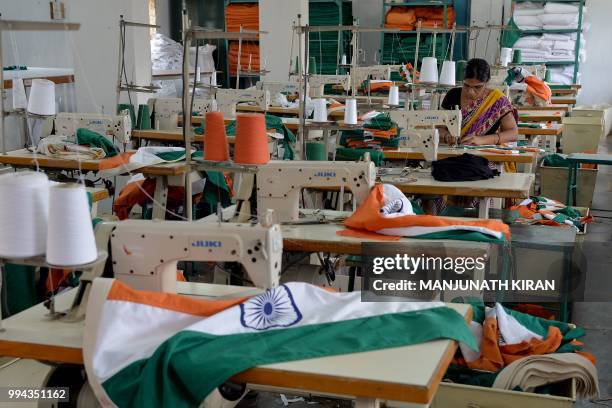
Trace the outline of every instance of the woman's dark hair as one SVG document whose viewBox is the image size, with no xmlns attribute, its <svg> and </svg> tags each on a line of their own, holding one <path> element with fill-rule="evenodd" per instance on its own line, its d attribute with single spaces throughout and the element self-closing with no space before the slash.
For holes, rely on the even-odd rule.
<svg viewBox="0 0 612 408">
<path fill-rule="evenodd" d="M 481 82 L 488 82 L 491 78 L 490 66 L 486 60 L 482 59 L 475 58 L 468 61 L 466 66 L 465 71 L 464 79 L 475 79 Z"/>
</svg>

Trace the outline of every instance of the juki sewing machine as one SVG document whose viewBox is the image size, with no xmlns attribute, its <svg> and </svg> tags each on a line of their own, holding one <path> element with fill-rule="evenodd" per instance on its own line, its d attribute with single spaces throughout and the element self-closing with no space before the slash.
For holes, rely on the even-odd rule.
<svg viewBox="0 0 612 408">
<path fill-rule="evenodd" d="M 351 75 L 319 75 L 315 74 L 313 75 L 309 75 L 308 79 L 308 83 L 310 88 L 310 96 L 314 98 L 322 97 L 324 94 L 324 85 L 341 85 L 346 93 L 349 91 L 351 86 Z"/>
<path fill-rule="evenodd" d="M 292 81 L 258 81 L 256 84 L 256 89 L 259 90 L 268 91 L 270 95 L 271 99 L 271 106 L 277 106 L 276 95 L 280 93 L 287 94 L 299 94 L 299 83 Z"/>
<path fill-rule="evenodd" d="M 437 160 L 437 152 L 439 144 L 439 138 L 437 127 L 446 127 L 454 140 L 459 141 L 461 134 L 461 125 L 462 121 L 461 110 L 456 109 L 454 110 L 427 110 L 423 111 L 411 110 L 407 110 L 389 111 L 392 120 L 396 122 L 401 129 L 400 142 L 401 147 L 417 148 L 423 153 L 425 160 L 429 162 Z"/>
<path fill-rule="evenodd" d="M 356 90 L 366 79 L 381 80 L 389 80 L 391 76 L 391 65 L 372 65 L 374 66 L 361 67 L 357 67 L 351 70 L 351 77 L 353 82 L 353 86 Z"/>
<path fill-rule="evenodd" d="M 299 220 L 300 194 L 303 188 L 328 187 L 341 187 L 341 193 L 346 187 L 351 191 L 355 204 L 361 203 L 368 195 L 376 180 L 376 166 L 367 158 L 365 161 L 356 162 L 334 161 L 271 161 L 267 164 L 259 167 L 256 174 L 257 182 L 257 212 L 260 218 L 271 208 L 277 215 L 279 222 L 290 222 Z"/>
<path fill-rule="evenodd" d="M 216 90 L 216 99 L 219 111 L 223 112 L 226 117 L 235 117 L 236 113 L 236 105 L 241 102 L 255 102 L 262 110 L 267 111 L 270 106 L 270 94 L 267 90 L 227 89 L 222 89 L 220 88 Z"/>
<path fill-rule="evenodd" d="M 238 262 L 242 264 L 254 285 L 260 288 L 267 289 L 278 285 L 281 268 L 283 244 L 280 226 L 269 223 L 250 224 L 228 223 L 202 223 L 179 221 L 126 220 L 126 221 L 100 223 L 96 228 L 96 241 L 102 249 L 110 248 L 112 268 L 115 278 L 126 283 L 135 289 L 176 293 L 177 261 Z"/>
<path fill-rule="evenodd" d="M 55 120 L 56 135 L 74 136 L 78 128 L 85 128 L 110 137 L 122 142 L 123 143 L 130 143 L 131 137 L 132 125 L 130 115 L 126 114 L 111 115 L 91 113 L 73 113 L 61 112 L 56 115 Z"/>
<path fill-rule="evenodd" d="M 155 117 L 156 128 L 160 130 L 176 130 L 178 123 L 178 116 L 182 114 L 183 110 L 181 98 L 151 98 L 148 102 Z M 204 99 L 196 98 L 193 102 L 193 108 L 192 113 L 198 115 L 203 115 L 208 112 L 217 110 L 216 101 L 212 99 Z"/>
</svg>

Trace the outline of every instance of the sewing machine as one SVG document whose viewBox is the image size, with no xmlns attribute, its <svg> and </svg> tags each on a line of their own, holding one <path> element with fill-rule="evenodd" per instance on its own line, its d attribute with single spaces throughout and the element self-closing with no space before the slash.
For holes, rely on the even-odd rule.
<svg viewBox="0 0 612 408">
<path fill-rule="evenodd" d="M 390 111 L 390 118 L 397 123 L 401 129 L 400 142 L 401 147 L 417 148 L 423 153 L 425 160 L 429 162 L 437 160 L 437 153 L 439 142 L 439 138 L 437 127 L 446 127 L 454 140 L 459 140 L 461 135 L 461 125 L 462 121 L 461 110 L 458 109 L 454 110 L 428 110 L 424 111 L 408 110 Z"/>
<path fill-rule="evenodd" d="M 181 98 L 151 98 L 148 102 L 155 117 L 156 128 L 160 130 L 176 130 L 178 123 L 178 116 L 182 114 L 183 110 Z M 217 108 L 215 99 L 202 99 L 196 98 L 193 102 L 193 108 L 192 113 L 198 115 L 203 116 L 206 112 L 215 111 Z"/>
<path fill-rule="evenodd" d="M 353 82 L 353 86 L 356 90 L 366 79 L 381 80 L 389 80 L 391 76 L 391 65 L 373 65 L 375 66 L 360 67 L 356 67 L 351 70 L 351 77 Z"/>
<path fill-rule="evenodd" d="M 257 182 L 257 211 L 260 218 L 267 210 L 273 209 L 280 222 L 297 221 L 299 217 L 300 195 L 302 189 L 310 187 L 334 187 L 349 188 L 357 205 L 361 203 L 367 196 L 375 183 L 376 175 L 375 164 L 368 159 L 359 162 L 329 161 L 270 161 L 267 165 L 260 166 L 256 174 Z"/>
<path fill-rule="evenodd" d="M 241 102 L 255 102 L 262 110 L 267 111 L 270 105 L 270 94 L 267 90 L 227 89 L 222 89 L 220 88 L 216 90 L 216 99 L 219 111 L 223 112 L 226 117 L 236 117 L 236 105 Z"/>
<path fill-rule="evenodd" d="M 129 113 L 125 114 L 110 115 L 91 113 L 71 113 L 63 112 L 57 114 L 55 118 L 55 132 L 57 135 L 74 136 L 78 128 L 85 128 L 110 137 L 124 143 L 129 143 L 131 139 L 132 124 Z"/>
<path fill-rule="evenodd" d="M 310 89 L 310 96 L 314 98 L 318 98 L 324 96 L 324 85 L 333 85 L 337 84 L 342 86 L 345 92 L 349 92 L 351 85 L 351 75 L 320 75 L 314 74 L 308 76 L 308 82 Z"/>
<path fill-rule="evenodd" d="M 271 106 L 277 106 L 276 96 L 280 93 L 285 94 L 299 94 L 299 83 L 292 81 L 258 81 L 256 84 L 256 89 L 259 90 L 268 91 L 270 95 L 271 99 Z"/>
<path fill-rule="evenodd" d="M 176 293 L 177 261 L 233 262 L 242 263 L 254 285 L 260 288 L 267 289 L 278 285 L 281 268 L 283 245 L 280 227 L 267 222 L 255 224 L 219 223 L 200 223 L 181 221 L 126 220 L 119 222 L 103 222 L 96 227 L 96 241 L 103 250 L 109 247 L 112 255 L 112 267 L 115 278 L 126 283 L 135 289 Z"/>
</svg>

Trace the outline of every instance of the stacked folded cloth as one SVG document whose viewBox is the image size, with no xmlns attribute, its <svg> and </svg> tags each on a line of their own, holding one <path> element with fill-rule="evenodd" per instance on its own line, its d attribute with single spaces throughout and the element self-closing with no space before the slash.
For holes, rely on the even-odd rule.
<svg viewBox="0 0 612 408">
<path fill-rule="evenodd" d="M 547 70 L 550 71 L 550 83 L 555 84 L 568 85 L 572 85 L 574 82 L 573 78 L 574 74 L 574 66 L 567 66 L 563 67 L 551 67 Z M 582 75 L 578 72 L 577 81 L 580 84 L 580 76 Z"/>
<path fill-rule="evenodd" d="M 240 31 L 241 25 L 243 30 L 259 31 L 259 10 L 257 2 L 253 4 L 239 3 L 231 3 L 226 8 L 225 17 L 226 27 L 227 31 L 234 32 Z M 250 42 L 242 42 L 240 64 L 241 70 L 250 71 L 260 71 L 260 59 L 259 44 Z M 239 45 L 237 41 L 231 41 L 229 45 L 229 69 L 231 75 L 236 75 L 238 62 L 238 53 Z"/>
<path fill-rule="evenodd" d="M 444 11 L 444 7 L 422 7 L 394 6 L 389 9 L 385 18 L 385 28 L 396 28 L 404 30 L 414 30 L 420 19 L 422 28 L 444 28 L 445 15 Z M 453 7 L 447 7 L 446 14 L 446 28 L 451 29 L 455 23 L 456 15 Z"/>
<path fill-rule="evenodd" d="M 522 58 L 524 62 L 568 61 L 574 61 L 575 57 L 576 38 L 576 34 L 557 34 L 547 33 L 540 36 L 528 36 L 520 38 L 513 46 L 514 49 L 520 49 L 522 54 Z M 583 38 L 581 38 L 580 57 L 582 63 L 586 60 L 586 52 L 584 47 L 585 43 Z"/>
<path fill-rule="evenodd" d="M 570 226 L 580 232 L 584 231 L 584 227 L 594 219 L 590 216 L 583 216 L 578 210 L 546 197 L 535 196 L 521 202 L 517 205 L 510 208 L 512 210 L 518 212 L 519 217 L 514 222 L 524 224 L 536 224 L 561 227 L 564 226 Z"/>
<path fill-rule="evenodd" d="M 492 385 L 495 388 L 514 390 L 519 389 L 526 392 L 533 392 L 540 386 L 557 383 L 569 379 L 575 379 L 577 383 L 577 394 L 582 398 L 596 397 L 599 392 L 594 356 L 582 351 L 583 343 L 577 340 L 585 335 L 585 330 L 563 322 L 545 319 L 516 311 L 497 303 L 492 307 L 486 307 L 480 299 L 466 299 L 472 305 L 473 316 L 470 328 L 479 343 L 479 350 L 475 351 L 460 343 L 461 356 L 455 359 L 456 364 L 485 372 L 495 373 L 496 377 Z"/>
<path fill-rule="evenodd" d="M 515 24 L 522 30 L 542 30 L 577 29 L 579 20 L 579 6 L 572 4 L 566 4 L 549 2 L 544 5 L 527 2 L 523 3 L 517 3 L 514 10 L 513 17 Z"/>
<path fill-rule="evenodd" d="M 384 36 L 384 52 L 382 56 L 382 64 L 394 64 L 410 62 L 414 64 L 414 59 L 416 48 L 416 36 L 401 36 L 394 34 L 389 34 Z M 433 36 L 429 35 L 421 38 L 419 46 L 419 64 L 423 58 L 432 55 L 433 48 L 434 44 L 433 40 Z M 435 46 L 435 55 L 444 55 L 445 51 L 444 44 L 444 38 L 437 36 Z"/>
<path fill-rule="evenodd" d="M 399 134 L 397 125 L 391 120 L 389 114 L 374 112 L 363 116 L 364 128 L 347 131 L 343 131 L 340 140 L 340 145 L 349 148 L 369 149 L 380 150 L 386 148 L 397 148 L 399 145 Z"/>
</svg>

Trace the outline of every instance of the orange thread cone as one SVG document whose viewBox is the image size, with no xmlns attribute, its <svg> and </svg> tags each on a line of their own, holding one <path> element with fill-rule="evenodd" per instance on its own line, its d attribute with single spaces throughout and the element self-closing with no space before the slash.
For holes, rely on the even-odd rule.
<svg viewBox="0 0 612 408">
<path fill-rule="evenodd" d="M 268 147 L 268 139 L 266 129 L 265 116 L 261 114 L 237 114 L 236 135 L 236 139 L 234 149 L 234 162 L 242 164 L 264 164 L 268 162 L 270 158 Z"/>
<path fill-rule="evenodd" d="M 214 161 L 225 161 L 229 160 L 229 147 L 227 139 L 223 113 L 221 112 L 207 112 L 205 116 L 205 127 L 204 150 L 204 159 Z"/>
</svg>

